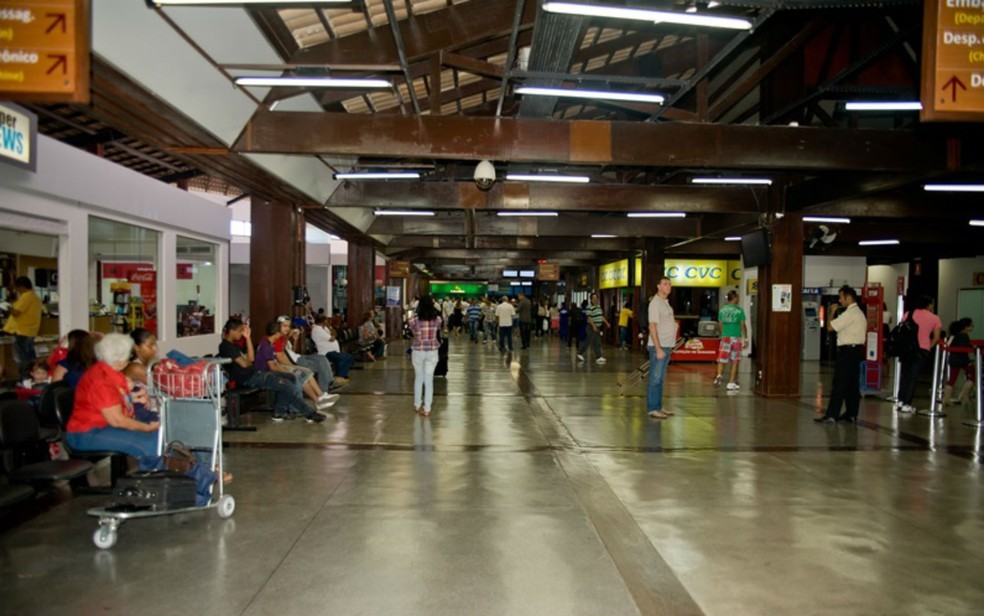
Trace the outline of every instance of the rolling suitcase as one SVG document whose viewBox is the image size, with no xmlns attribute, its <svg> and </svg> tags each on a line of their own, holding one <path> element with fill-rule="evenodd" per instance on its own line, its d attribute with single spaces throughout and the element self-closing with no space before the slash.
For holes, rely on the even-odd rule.
<svg viewBox="0 0 984 616">
<path fill-rule="evenodd" d="M 439 359 L 435 371 L 434 375 L 440 377 L 445 377 L 448 372 L 448 361 L 449 343 L 447 338 L 443 338 L 438 351 L 439 355 Z"/>
<path fill-rule="evenodd" d="M 183 474 L 165 471 L 135 473 L 119 479 L 113 491 L 114 507 L 131 508 L 139 510 L 160 511 L 192 507 L 196 505 L 196 480 Z"/>
</svg>

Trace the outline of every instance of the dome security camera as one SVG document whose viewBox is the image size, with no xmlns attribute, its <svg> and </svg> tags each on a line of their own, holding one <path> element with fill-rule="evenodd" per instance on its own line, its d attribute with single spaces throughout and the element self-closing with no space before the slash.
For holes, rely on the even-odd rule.
<svg viewBox="0 0 984 616">
<path fill-rule="evenodd" d="M 474 174 L 474 180 L 478 188 L 483 191 L 489 191 L 495 182 L 496 176 L 495 169 L 491 162 L 483 159 L 476 167 Z"/>
</svg>

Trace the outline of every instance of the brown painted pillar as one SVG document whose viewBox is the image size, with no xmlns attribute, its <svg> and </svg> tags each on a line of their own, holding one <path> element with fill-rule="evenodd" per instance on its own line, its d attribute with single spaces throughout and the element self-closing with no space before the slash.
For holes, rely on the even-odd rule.
<svg viewBox="0 0 984 616">
<path fill-rule="evenodd" d="M 255 343 L 262 337 L 267 324 L 281 314 L 289 314 L 292 302 L 291 295 L 295 246 L 293 230 L 293 208 L 286 204 L 267 201 L 259 197 L 251 197 L 251 221 L 252 233 L 250 245 L 250 308 L 249 312 Z"/>
<path fill-rule="evenodd" d="M 297 208 L 290 208 L 292 229 L 291 244 L 291 283 L 292 287 L 306 288 L 306 221 L 302 211 Z M 301 305 L 292 305 L 291 316 L 307 316 L 307 307 Z"/>
<path fill-rule="evenodd" d="M 639 304 L 639 310 L 647 310 L 650 299 L 655 295 L 660 278 L 665 274 L 665 252 L 662 244 L 659 240 L 646 239 L 643 257 L 643 271 L 641 293 Z"/>
<path fill-rule="evenodd" d="M 410 301 L 408 287 L 408 280 L 403 278 L 393 278 L 388 276 L 388 271 L 385 280 L 385 284 L 387 287 L 387 295 L 385 300 L 385 317 L 387 338 L 391 340 L 400 338 L 403 329 L 404 317 L 404 306 L 408 305 Z M 391 308 L 388 304 L 388 287 L 396 287 L 400 288 L 400 306 Z"/>
<path fill-rule="evenodd" d="M 798 397 L 800 392 L 803 262 L 804 235 L 801 212 L 791 212 L 775 220 L 772 226 L 772 260 L 770 265 L 758 267 L 758 303 L 754 333 L 756 356 L 756 393 L 768 397 Z M 791 286 L 791 311 L 783 312 L 773 310 L 773 285 L 786 284 Z M 769 192 L 770 212 L 782 211 L 784 187 L 773 185 Z"/>
<path fill-rule="evenodd" d="M 373 246 L 368 243 L 350 241 L 348 245 L 347 266 L 347 277 L 348 281 L 347 294 L 347 321 L 349 327 L 357 327 L 363 323 L 366 312 L 373 307 L 375 252 Z"/>
</svg>

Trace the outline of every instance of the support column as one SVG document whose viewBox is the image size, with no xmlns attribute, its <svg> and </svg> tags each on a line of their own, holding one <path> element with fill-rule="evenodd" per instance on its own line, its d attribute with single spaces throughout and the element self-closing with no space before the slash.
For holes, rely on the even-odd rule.
<svg viewBox="0 0 984 616">
<path fill-rule="evenodd" d="M 296 287 L 306 290 L 306 221 L 302 211 L 297 208 L 291 207 L 291 246 L 290 254 L 291 260 L 291 285 L 292 289 Z M 306 316 L 306 309 L 300 305 L 294 305 L 292 300 L 291 312 L 287 313 L 293 316 Z"/>
<path fill-rule="evenodd" d="M 348 281 L 347 294 L 347 322 L 349 327 L 357 327 L 363 323 L 366 312 L 373 307 L 375 251 L 371 243 L 349 242 L 347 260 L 347 277 Z"/>
<path fill-rule="evenodd" d="M 639 310 L 648 310 L 649 301 L 656 293 L 658 284 L 665 271 L 665 252 L 661 242 L 653 239 L 646 239 L 643 257 L 643 274 Z"/>
<path fill-rule="evenodd" d="M 251 201 L 250 292 L 249 315 L 254 333 L 254 344 L 263 336 L 265 327 L 279 315 L 289 313 L 292 304 L 291 291 L 292 282 L 295 278 L 293 271 L 297 257 L 297 246 L 294 240 L 295 215 L 294 208 L 286 204 L 267 201 L 258 197 L 252 197 Z M 274 252 L 270 247 L 279 247 Z"/>
<path fill-rule="evenodd" d="M 804 236 L 801 212 L 786 213 L 782 218 L 774 218 L 774 213 L 784 211 L 784 187 L 773 185 L 769 192 L 770 217 L 775 220 L 772 226 L 772 260 L 770 265 L 758 268 L 758 286 L 759 290 L 754 343 L 756 355 L 755 370 L 756 385 L 755 392 L 766 397 L 799 397 L 800 391 L 802 316 L 803 257 Z M 791 310 L 787 312 L 773 311 L 773 287 L 776 283 L 791 285 Z"/>
</svg>

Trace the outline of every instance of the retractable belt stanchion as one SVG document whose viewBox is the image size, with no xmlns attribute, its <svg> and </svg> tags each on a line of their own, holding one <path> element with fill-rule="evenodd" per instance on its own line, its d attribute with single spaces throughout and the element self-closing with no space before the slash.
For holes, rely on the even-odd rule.
<svg viewBox="0 0 984 616">
<path fill-rule="evenodd" d="M 942 352 L 940 360 L 940 377 L 937 383 L 937 387 L 935 393 L 940 408 L 943 409 L 944 393 L 944 386 L 948 378 L 948 360 L 950 352 L 950 347 L 942 343 Z"/>
<path fill-rule="evenodd" d="M 981 363 L 982 359 L 982 354 L 981 347 L 975 347 L 975 354 L 976 363 L 975 368 L 975 377 L 976 375 L 975 386 L 977 388 L 976 403 L 976 416 L 975 420 L 970 420 L 963 422 L 966 426 L 981 427 L 984 423 L 984 400 L 982 400 L 981 389 L 982 367 Z"/>
<path fill-rule="evenodd" d="M 892 395 L 885 400 L 895 403 L 899 401 L 901 366 L 901 358 L 896 357 L 894 361 L 893 382 L 893 386 Z"/>
<path fill-rule="evenodd" d="M 939 409 L 938 391 L 940 380 L 940 376 L 942 372 L 941 367 L 941 359 L 942 355 L 941 346 L 937 345 L 934 350 L 934 365 L 932 381 L 930 393 L 931 394 L 929 410 L 919 411 L 919 414 L 934 417 L 944 417 L 945 413 Z"/>
</svg>

